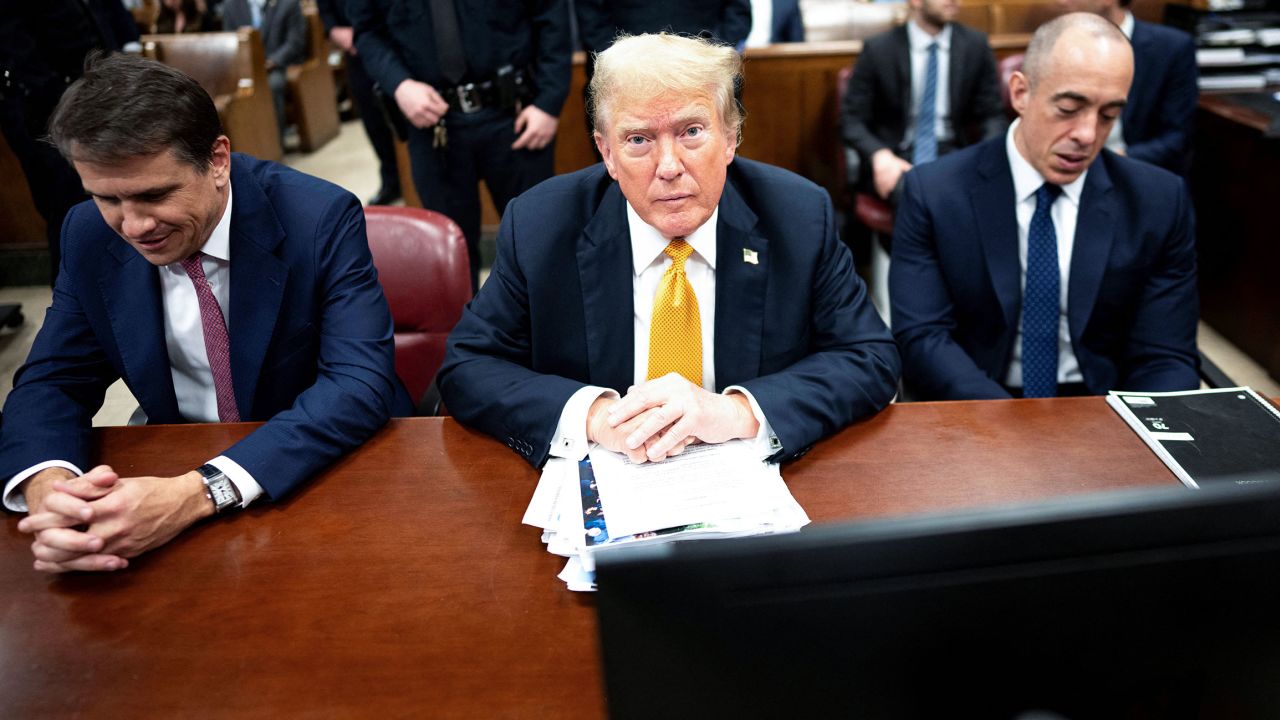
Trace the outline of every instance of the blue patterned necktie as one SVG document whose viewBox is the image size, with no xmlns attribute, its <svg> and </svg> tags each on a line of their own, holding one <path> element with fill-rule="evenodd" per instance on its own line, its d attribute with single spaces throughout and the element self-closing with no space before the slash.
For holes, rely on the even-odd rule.
<svg viewBox="0 0 1280 720">
<path fill-rule="evenodd" d="M 916 121 L 916 138 L 914 144 L 912 162 L 916 165 L 937 159 L 936 112 L 936 105 L 938 78 L 938 61 L 937 56 L 938 44 L 935 40 L 927 47 L 928 53 L 923 91 Z"/>
<path fill-rule="evenodd" d="M 1060 276 L 1056 234 L 1050 209 L 1063 188 L 1046 182 L 1036 192 L 1036 208 L 1029 227 L 1022 325 L 1022 368 L 1024 397 L 1053 397 L 1057 394 L 1058 338 L 1060 307 Z"/>
</svg>

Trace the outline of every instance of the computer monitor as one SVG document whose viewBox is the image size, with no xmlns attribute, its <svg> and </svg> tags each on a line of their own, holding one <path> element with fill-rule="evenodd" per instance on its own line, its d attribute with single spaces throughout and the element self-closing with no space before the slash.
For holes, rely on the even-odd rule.
<svg viewBox="0 0 1280 720">
<path fill-rule="evenodd" d="M 1176 488 L 1075 497 L 1028 506 L 813 527 L 794 535 L 649 546 L 598 554 L 597 566 L 599 627 L 608 707 L 613 718 L 1107 718 L 1280 718 L 1280 485 L 1194 490 Z"/>
</svg>

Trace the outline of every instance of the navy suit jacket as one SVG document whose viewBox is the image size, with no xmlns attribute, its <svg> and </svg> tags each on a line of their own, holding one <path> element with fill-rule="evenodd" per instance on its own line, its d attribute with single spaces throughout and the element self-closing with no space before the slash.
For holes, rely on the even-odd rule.
<svg viewBox="0 0 1280 720">
<path fill-rule="evenodd" d="M 360 202 L 340 188 L 281 166 L 235 153 L 232 160 L 231 266 L 228 323 L 234 391 L 242 420 L 268 422 L 223 453 L 247 470 L 271 498 L 278 498 L 377 431 L 392 414 L 407 414 L 412 408 L 394 372 L 393 324 L 369 253 Z M 107 226 L 95 206 L 88 201 L 73 208 L 62 227 L 63 263 L 44 323 L 6 401 L 0 449 L 0 481 L 46 460 L 61 459 L 86 469 L 90 463 L 90 425 L 108 386 L 122 376 L 152 424 L 187 422 L 179 413 L 165 341 L 159 271 Z"/>
<path fill-rule="evenodd" d="M 1003 387 L 1018 326 L 1023 295 L 1013 185 L 1004 136 L 958 152 L 909 172 L 896 218 L 890 275 L 892 326 L 903 355 L 904 381 L 919 399 L 1009 398 Z M 1182 180 L 1166 171 L 1103 150 L 1090 168 L 1082 192 L 1067 287 L 1069 335 L 1088 390 L 1096 395 L 1115 389 L 1156 392 L 1198 388 L 1196 330 L 1198 317 L 1193 212 Z"/>
<path fill-rule="evenodd" d="M 634 382 L 633 270 L 625 197 L 601 164 L 544 182 L 512 202 L 503 217 L 493 272 L 452 333 L 438 382 L 445 404 L 458 419 L 503 440 L 536 467 L 544 462 L 563 407 L 573 393 L 588 384 L 625 392 Z M 730 164 L 718 215 L 714 352 L 717 389 L 740 384 L 753 394 L 782 444 L 779 460 L 798 456 L 817 440 L 883 408 L 895 393 L 900 366 L 897 350 L 854 271 L 851 256 L 836 234 L 831 201 L 823 189 L 787 171 L 739 158 Z"/>
<path fill-rule="evenodd" d="M 1122 116 L 1122 130 L 1128 156 L 1154 164 L 1184 176 L 1189 168 L 1192 127 L 1198 97 L 1198 69 L 1194 40 L 1189 34 L 1172 28 L 1136 20 L 1132 40 L 1134 55 L 1134 78 Z"/>
</svg>

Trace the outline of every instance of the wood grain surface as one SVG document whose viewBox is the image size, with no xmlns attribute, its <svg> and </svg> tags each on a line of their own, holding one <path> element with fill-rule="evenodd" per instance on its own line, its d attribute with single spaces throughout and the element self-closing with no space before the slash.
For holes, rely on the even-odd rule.
<svg viewBox="0 0 1280 720">
<path fill-rule="evenodd" d="M 447 418 L 395 420 L 375 438 L 289 498 L 198 526 L 116 574 L 48 577 L 32 571 L 28 537 L 16 531 L 17 516 L 8 516 L 0 553 L 0 717 L 172 718 L 387 717 L 587 718 L 604 715 L 592 595 L 569 593 L 555 576 L 564 561 L 545 552 L 537 529 L 519 524 L 538 474 L 504 446 Z M 1100 398 L 900 404 L 821 443 L 782 472 L 796 497 L 816 522 L 1035 500 L 1052 496 L 1140 485 L 1176 484 L 1176 480 Z M 113 428 L 97 431 L 99 457 L 123 474 L 177 474 L 198 465 L 253 429 L 253 424 Z"/>
</svg>

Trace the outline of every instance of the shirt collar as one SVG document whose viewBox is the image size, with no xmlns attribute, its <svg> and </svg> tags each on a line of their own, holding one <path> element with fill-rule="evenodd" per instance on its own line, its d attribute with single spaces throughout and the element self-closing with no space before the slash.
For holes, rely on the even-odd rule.
<svg viewBox="0 0 1280 720">
<path fill-rule="evenodd" d="M 1135 20 L 1132 12 L 1125 10 L 1124 13 L 1124 18 L 1119 25 L 1119 28 L 1128 39 L 1132 40 L 1133 31 L 1135 26 Z"/>
<path fill-rule="evenodd" d="M 1012 123 L 1006 135 L 1006 149 L 1014 186 L 1016 202 L 1020 203 L 1035 195 L 1036 191 L 1045 183 L 1045 179 L 1021 154 L 1017 148 L 1013 135 L 1020 122 L 1020 117 Z M 1062 186 L 1063 196 L 1078 207 L 1082 191 L 1088 172 L 1087 168 L 1077 179 L 1070 183 Z"/>
<path fill-rule="evenodd" d="M 940 51 L 949 51 L 951 35 L 951 24 L 949 23 L 935 36 L 929 34 L 921 28 L 913 18 L 907 24 L 907 29 L 910 46 L 913 51 L 922 51 L 927 50 L 929 44 L 936 41 Z"/>
<path fill-rule="evenodd" d="M 634 274 L 638 276 L 662 255 L 669 242 L 657 229 L 645 223 L 628 201 L 626 205 L 631 244 Z M 718 205 L 708 220 L 684 239 L 692 246 L 695 253 L 714 271 L 716 264 L 716 228 L 718 217 Z"/>
<path fill-rule="evenodd" d="M 204 254 L 224 262 L 230 262 L 230 244 L 229 240 L 233 198 L 230 183 L 228 183 L 228 196 L 226 206 L 222 215 L 209 238 L 201 249 Z"/>
</svg>

